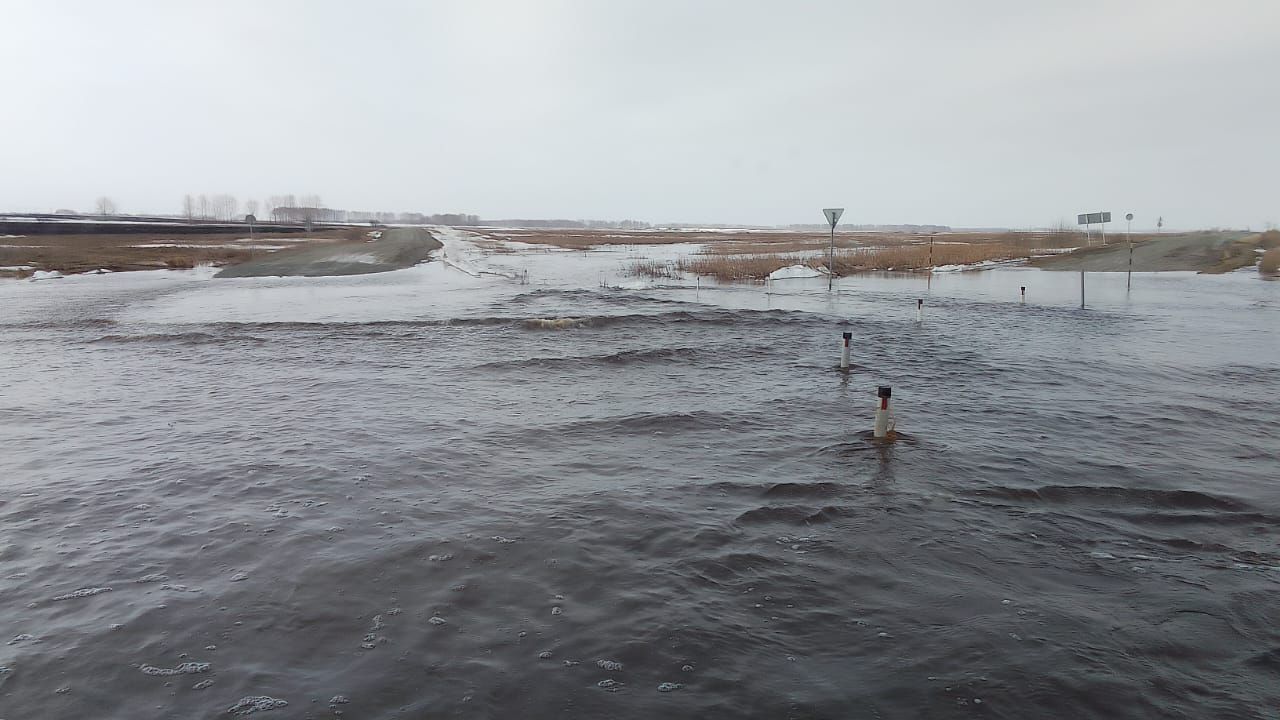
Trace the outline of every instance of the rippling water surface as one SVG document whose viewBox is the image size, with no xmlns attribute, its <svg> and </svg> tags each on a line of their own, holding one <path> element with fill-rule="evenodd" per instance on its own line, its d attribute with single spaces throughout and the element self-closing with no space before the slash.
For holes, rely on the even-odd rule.
<svg viewBox="0 0 1280 720">
<path fill-rule="evenodd" d="M 1280 710 L 1280 415 L 1280 285 L 1245 276 L 1141 275 L 1126 296 L 1123 276 L 1090 276 L 1091 308 L 1078 309 L 1078 276 L 1017 270 L 920 278 L 856 278 L 829 294 L 823 281 L 740 288 L 599 288 L 616 256 L 574 266 L 551 254 L 531 258 L 533 285 L 465 276 L 434 265 L 357 278 L 212 280 L 204 273 L 136 274 L 0 285 L 0 486 L 1 718 L 286 717 L 432 718 L 1275 717 Z M 876 385 L 892 384 L 900 439 L 887 445 L 869 439 Z M 836 369 L 842 329 L 854 332 L 852 372 Z M 926 322 L 913 323 L 916 297 L 926 298 Z"/>
</svg>

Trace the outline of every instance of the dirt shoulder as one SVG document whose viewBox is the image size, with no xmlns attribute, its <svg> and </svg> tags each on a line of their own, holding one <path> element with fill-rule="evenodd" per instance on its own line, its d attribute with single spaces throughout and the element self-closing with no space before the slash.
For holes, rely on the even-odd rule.
<svg viewBox="0 0 1280 720">
<path fill-rule="evenodd" d="M 88 272 L 97 270 L 124 271 L 191 268 L 197 265 L 223 265 L 243 262 L 288 248 L 346 242 L 363 237 L 369 228 L 328 228 L 309 233 L 281 233 L 259 232 L 237 236 L 233 233 L 195 233 L 184 227 L 176 231 L 154 228 L 142 233 L 65 233 L 32 235 L 0 234 L 0 277 L 24 277 L 38 271 L 56 271 L 66 274 Z"/>
<path fill-rule="evenodd" d="M 1280 239 L 1270 238 L 1270 233 L 1218 232 L 1200 232 L 1159 236 L 1134 243 L 1132 270 L 1141 272 L 1164 271 L 1195 271 L 1209 273 L 1220 273 L 1254 265 L 1260 255 L 1254 251 Z M 1106 246 L 1096 245 L 1067 254 L 1034 259 L 1029 265 L 1048 270 L 1061 270 L 1101 272 L 1122 272 L 1129 269 L 1129 250 L 1122 235 Z"/>
<path fill-rule="evenodd" d="M 225 278 L 280 276 L 300 276 L 313 277 L 378 273 L 410 267 L 428 259 L 432 251 L 443 246 L 424 228 L 393 228 L 383 230 L 379 237 L 359 242 L 331 243 L 285 250 L 224 268 L 216 277 Z"/>
</svg>

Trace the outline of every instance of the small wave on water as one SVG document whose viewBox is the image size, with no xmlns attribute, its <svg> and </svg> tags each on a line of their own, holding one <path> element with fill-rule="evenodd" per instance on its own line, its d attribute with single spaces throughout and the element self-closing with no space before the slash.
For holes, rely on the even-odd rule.
<svg viewBox="0 0 1280 720">
<path fill-rule="evenodd" d="M 1117 487 L 1107 486 L 1071 486 L 1050 485 L 1033 488 L 998 487 L 971 490 L 971 494 L 983 497 L 1023 502 L 1039 502 L 1055 504 L 1084 504 L 1115 508 L 1119 506 L 1241 512 L 1252 509 L 1247 503 L 1232 497 L 1191 490 Z"/>
<path fill-rule="evenodd" d="M 256 343 L 268 342 L 265 338 L 248 335 L 238 335 L 222 333 L 194 332 L 185 333 L 149 333 L 136 335 L 114 334 L 102 336 L 89 342 L 96 344 L 124 344 L 129 343 L 195 345 L 237 343 L 251 342 Z"/>
<path fill-rule="evenodd" d="M 597 365 L 618 366 L 658 364 L 690 364 L 706 358 L 708 354 L 705 349 L 683 347 L 629 350 L 597 355 L 536 357 L 487 362 L 473 366 L 467 370 L 496 370 L 517 371 L 536 368 L 559 369 L 569 369 Z"/>
</svg>

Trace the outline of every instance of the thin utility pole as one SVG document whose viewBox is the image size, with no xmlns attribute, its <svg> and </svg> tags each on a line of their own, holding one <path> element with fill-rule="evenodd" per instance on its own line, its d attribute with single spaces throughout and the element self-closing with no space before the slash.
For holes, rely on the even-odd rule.
<svg viewBox="0 0 1280 720">
<path fill-rule="evenodd" d="M 832 288 L 835 273 L 834 262 L 834 235 L 835 225 L 833 222 L 831 225 L 830 237 L 829 256 L 828 268 L 829 272 L 829 292 Z"/>
<path fill-rule="evenodd" d="M 1126 236 L 1129 252 L 1127 279 L 1126 287 L 1127 291 L 1131 290 L 1131 279 L 1133 260 L 1133 245 L 1131 237 L 1131 224 L 1133 217 L 1133 213 L 1126 213 Z"/>
</svg>

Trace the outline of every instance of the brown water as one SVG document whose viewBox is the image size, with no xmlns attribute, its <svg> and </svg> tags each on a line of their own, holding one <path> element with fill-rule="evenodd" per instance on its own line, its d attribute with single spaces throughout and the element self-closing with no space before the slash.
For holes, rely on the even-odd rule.
<svg viewBox="0 0 1280 720">
<path fill-rule="evenodd" d="M 1096 309 L 1073 309 L 1073 276 L 995 272 L 981 279 L 934 280 L 924 325 L 909 322 L 923 285 L 910 280 L 851 280 L 836 303 L 814 284 L 765 299 L 762 290 L 613 290 L 478 284 L 420 306 L 384 299 L 399 275 L 317 282 L 107 280 L 48 289 L 0 284 L 0 484 L 1 718 L 216 718 L 258 709 L 261 718 L 938 717 L 1275 717 L 1280 710 L 1280 492 L 1278 284 L 1185 276 L 1150 277 L 1133 299 L 1103 292 Z M 319 302 L 363 304 L 359 320 L 241 322 L 246 308 L 280 303 L 279 317 L 304 317 Z M 887 446 L 868 439 L 876 384 L 892 384 L 902 438 Z M 1030 278 L 1044 304 L 1019 305 L 994 296 Z M 844 323 L 855 333 L 853 372 L 834 369 Z M 548 329 L 535 319 L 569 318 L 568 328 Z M 188 308 L 221 308 L 227 322 Z"/>
</svg>

